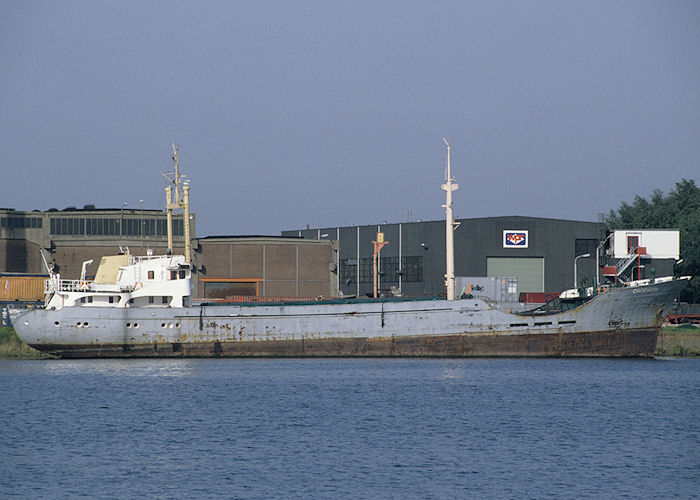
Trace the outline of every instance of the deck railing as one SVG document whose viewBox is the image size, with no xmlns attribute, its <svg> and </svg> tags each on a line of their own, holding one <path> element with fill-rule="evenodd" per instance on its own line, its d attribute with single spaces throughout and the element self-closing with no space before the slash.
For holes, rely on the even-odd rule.
<svg viewBox="0 0 700 500">
<path fill-rule="evenodd" d="M 68 292 L 85 292 L 93 289 L 93 282 L 86 280 L 62 280 L 59 278 L 50 278 L 44 282 L 44 289 L 45 293 Z"/>
</svg>

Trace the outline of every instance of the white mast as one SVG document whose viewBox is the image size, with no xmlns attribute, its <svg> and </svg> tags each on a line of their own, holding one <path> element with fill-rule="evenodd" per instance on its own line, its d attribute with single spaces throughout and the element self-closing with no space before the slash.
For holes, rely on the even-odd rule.
<svg viewBox="0 0 700 500">
<path fill-rule="evenodd" d="M 446 268 L 445 281 L 447 300 L 455 300 L 455 282 L 454 259 L 454 228 L 460 224 L 454 222 L 453 211 L 452 192 L 459 188 L 458 184 L 452 181 L 456 180 L 451 177 L 450 154 L 450 141 L 443 139 L 447 147 L 447 160 L 446 183 L 442 185 L 442 189 L 446 191 L 446 204 L 441 206 L 446 208 Z"/>
</svg>

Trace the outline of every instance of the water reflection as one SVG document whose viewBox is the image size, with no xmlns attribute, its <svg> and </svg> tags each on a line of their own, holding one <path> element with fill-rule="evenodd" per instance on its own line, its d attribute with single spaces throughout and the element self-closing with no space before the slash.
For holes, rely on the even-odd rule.
<svg viewBox="0 0 700 500">
<path fill-rule="evenodd" d="M 447 379 L 454 380 L 462 378 L 463 374 L 461 370 L 454 366 L 448 366 L 443 370 L 442 377 L 443 379 Z"/>
<path fill-rule="evenodd" d="M 48 361 L 44 367 L 45 371 L 49 374 L 58 376 L 80 374 L 93 374 L 132 377 L 182 377 L 192 375 L 195 361 L 186 359 L 149 359 L 145 360 L 129 359 L 102 359 L 100 360 L 64 360 Z"/>
</svg>

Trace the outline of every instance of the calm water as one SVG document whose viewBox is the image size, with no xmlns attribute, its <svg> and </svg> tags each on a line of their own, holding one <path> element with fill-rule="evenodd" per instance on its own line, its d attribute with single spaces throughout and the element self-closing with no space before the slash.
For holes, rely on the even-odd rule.
<svg viewBox="0 0 700 500">
<path fill-rule="evenodd" d="M 700 407 L 700 359 L 640 360 L 492 360 L 361 359 L 283 360 L 177 360 L 27 361 L 0 360 L 0 497 L 32 498 L 59 497 L 160 498 L 458 498 L 475 497 L 498 498 L 693 498 L 700 493 L 700 437 L 697 414 Z"/>
</svg>

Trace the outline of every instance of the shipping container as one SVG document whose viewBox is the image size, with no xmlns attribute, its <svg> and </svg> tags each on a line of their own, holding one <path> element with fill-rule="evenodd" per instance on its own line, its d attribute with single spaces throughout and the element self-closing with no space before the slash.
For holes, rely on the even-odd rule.
<svg viewBox="0 0 700 500">
<path fill-rule="evenodd" d="M 44 301 L 44 283 L 49 277 L 48 275 L 28 274 L 0 274 L 0 302 L 13 302 L 18 301 L 25 302 Z"/>
<path fill-rule="evenodd" d="M 523 303 L 536 304 L 544 304 L 549 302 L 559 297 L 560 292 L 522 292 L 519 296 L 519 301 Z"/>
<path fill-rule="evenodd" d="M 488 298 L 497 302 L 517 302 L 517 297 L 518 277 L 456 277 L 456 294 L 459 296 L 465 293 L 475 296 Z"/>
</svg>

